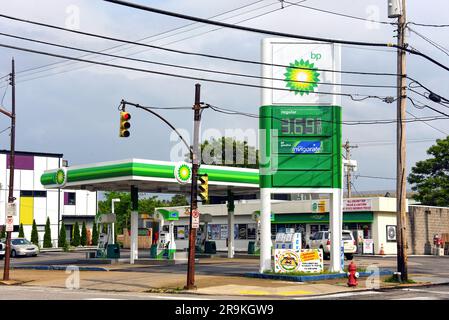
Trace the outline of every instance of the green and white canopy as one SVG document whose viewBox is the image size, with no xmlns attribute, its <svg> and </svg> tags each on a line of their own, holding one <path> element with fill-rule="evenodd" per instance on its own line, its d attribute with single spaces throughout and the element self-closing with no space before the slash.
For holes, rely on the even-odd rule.
<svg viewBox="0 0 449 320">
<path fill-rule="evenodd" d="M 137 187 L 139 192 L 160 193 L 190 193 L 190 183 L 180 183 L 175 174 L 176 168 L 179 168 L 179 163 L 175 162 L 134 159 L 124 160 L 73 166 L 45 171 L 41 178 L 41 182 L 45 188 L 82 189 L 93 191 L 129 191 L 131 186 Z M 225 195 L 230 188 L 234 193 L 255 193 L 259 187 L 259 170 L 221 166 L 201 165 L 199 173 L 209 175 L 209 194 L 214 195 Z"/>
</svg>

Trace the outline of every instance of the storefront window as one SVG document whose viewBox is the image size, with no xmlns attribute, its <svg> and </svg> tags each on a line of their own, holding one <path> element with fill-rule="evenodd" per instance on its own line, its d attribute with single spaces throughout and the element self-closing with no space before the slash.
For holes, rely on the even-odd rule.
<svg viewBox="0 0 449 320">
<path fill-rule="evenodd" d="M 248 224 L 247 235 L 248 233 L 248 239 L 252 240 L 256 239 L 256 229 L 257 225 L 255 224 Z"/>
</svg>

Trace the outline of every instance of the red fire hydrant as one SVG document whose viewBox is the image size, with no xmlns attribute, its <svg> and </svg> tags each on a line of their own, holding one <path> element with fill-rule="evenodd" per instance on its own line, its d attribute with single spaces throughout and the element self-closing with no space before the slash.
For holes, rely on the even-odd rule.
<svg viewBox="0 0 449 320">
<path fill-rule="evenodd" d="M 348 267 L 348 274 L 347 272 L 348 279 L 348 283 L 347 283 L 349 287 L 354 287 L 358 285 L 357 279 L 359 276 L 359 272 L 358 274 L 356 266 L 352 260 Z"/>
</svg>

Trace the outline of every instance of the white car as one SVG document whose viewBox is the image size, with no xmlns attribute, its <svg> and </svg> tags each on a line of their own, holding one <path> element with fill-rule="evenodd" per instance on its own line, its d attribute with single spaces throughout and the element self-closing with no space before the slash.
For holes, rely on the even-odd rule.
<svg viewBox="0 0 449 320">
<path fill-rule="evenodd" d="M 5 254 L 5 244 L 1 242 L 0 243 L 0 260 L 2 260 L 4 258 Z"/>
<path fill-rule="evenodd" d="M 26 239 L 24 238 L 16 238 L 11 240 L 11 257 L 24 256 L 37 256 L 39 252 L 39 248 L 35 245 Z"/>
<path fill-rule="evenodd" d="M 323 254 L 325 258 L 329 258 L 330 254 L 330 245 L 331 243 L 329 237 L 329 231 L 320 231 L 315 233 L 310 237 L 306 248 L 311 249 L 323 249 Z M 355 239 L 354 239 L 351 231 L 347 230 L 342 230 L 342 239 L 344 243 L 344 252 L 345 256 L 348 260 L 352 260 L 353 254 L 357 251 L 357 247 Z"/>
</svg>

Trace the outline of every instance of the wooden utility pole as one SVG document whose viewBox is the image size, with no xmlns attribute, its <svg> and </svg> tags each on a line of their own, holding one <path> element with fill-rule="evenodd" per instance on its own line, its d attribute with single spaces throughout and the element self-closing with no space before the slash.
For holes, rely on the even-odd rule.
<svg viewBox="0 0 449 320">
<path fill-rule="evenodd" d="M 401 280 L 404 282 L 408 280 L 407 253 L 406 213 L 406 150 L 406 127 L 404 122 L 406 115 L 406 51 L 399 49 L 406 46 L 405 38 L 406 20 L 406 0 L 402 0 L 402 10 L 398 20 L 398 39 L 397 62 L 397 88 L 398 86 L 397 96 L 397 183 L 397 268 L 401 275 Z"/>
<path fill-rule="evenodd" d="M 346 168 L 346 173 L 347 193 L 347 198 L 352 198 L 351 177 L 352 179 L 351 174 L 353 170 L 353 166 L 350 163 L 351 154 L 350 152 L 351 148 L 358 148 L 358 146 L 356 145 L 350 145 L 349 140 L 347 140 L 343 147 L 346 151 L 345 155 L 345 159 L 347 162 L 345 166 Z"/>
<path fill-rule="evenodd" d="M 193 107 L 194 113 L 194 124 L 193 141 L 192 164 L 191 191 L 190 216 L 189 239 L 188 265 L 187 276 L 187 283 L 185 287 L 187 289 L 195 289 L 195 253 L 196 235 L 197 229 L 192 227 L 193 211 L 198 209 L 198 204 L 197 198 L 198 190 L 198 173 L 200 164 L 199 161 L 199 133 L 201 117 L 202 107 L 201 108 L 200 91 L 201 87 L 200 84 L 195 84 L 195 102 Z"/>
<path fill-rule="evenodd" d="M 12 61 L 12 71 L 10 75 L 10 84 L 12 88 L 12 108 L 10 113 L 6 112 L 2 110 L 1 112 L 7 115 L 11 118 L 10 149 L 10 155 L 9 168 L 10 172 L 9 179 L 9 185 L 8 204 L 13 204 L 15 200 L 13 193 L 14 191 L 15 150 L 15 119 L 16 115 L 15 110 L 15 63 L 13 58 Z M 4 282 L 9 280 L 10 263 L 11 243 L 11 231 L 7 231 L 6 241 L 5 256 L 4 269 L 3 278 Z"/>
</svg>

